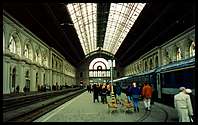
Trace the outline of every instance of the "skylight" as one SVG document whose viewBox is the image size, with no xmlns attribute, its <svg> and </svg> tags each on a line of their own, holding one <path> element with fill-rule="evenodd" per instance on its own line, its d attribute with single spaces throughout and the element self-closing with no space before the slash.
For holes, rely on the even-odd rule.
<svg viewBox="0 0 198 125">
<path fill-rule="evenodd" d="M 146 4 L 144 3 L 111 3 L 110 8 L 105 36 L 102 50 L 115 54 L 124 40 L 133 25 L 141 12 Z M 85 54 L 86 55 L 93 51 L 97 50 L 96 38 L 97 32 L 97 19 L 97 4 L 95 3 L 72 3 L 67 5 L 69 12 L 80 41 L 82 47 Z"/>
<path fill-rule="evenodd" d="M 104 41 L 103 50 L 105 50 L 111 53 L 115 54 L 125 38 L 133 25 L 141 12 L 145 5 L 145 3 L 111 3 L 111 5 L 108 19 L 107 28 Z"/>
<path fill-rule="evenodd" d="M 85 54 L 86 55 L 91 52 L 96 50 L 96 20 L 97 4 L 95 3 L 74 3 L 72 4 L 68 4 L 67 7 L 68 9 L 76 30 L 82 47 Z"/>
</svg>

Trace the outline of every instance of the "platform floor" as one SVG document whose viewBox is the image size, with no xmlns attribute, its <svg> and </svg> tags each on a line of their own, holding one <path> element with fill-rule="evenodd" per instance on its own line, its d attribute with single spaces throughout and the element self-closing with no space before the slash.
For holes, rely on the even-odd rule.
<svg viewBox="0 0 198 125">
<path fill-rule="evenodd" d="M 171 107 L 155 102 L 152 106 L 151 108 L 151 112 L 147 111 L 145 111 L 144 106 L 142 101 L 139 102 L 139 104 L 140 112 L 138 112 L 126 113 L 121 106 L 119 107 L 118 108 L 117 112 L 110 113 L 107 104 L 102 104 L 101 102 L 97 102 L 93 103 L 93 94 L 86 91 L 80 95 L 69 101 L 65 103 L 59 107 L 44 115 L 34 121 L 35 122 L 178 122 L 177 119 L 177 115 L 175 109 Z M 122 93 L 121 98 L 124 99 L 126 98 L 124 93 Z M 109 101 L 111 100 L 110 96 L 107 96 L 107 100 Z M 100 101 L 100 97 L 99 95 L 99 99 Z"/>
</svg>

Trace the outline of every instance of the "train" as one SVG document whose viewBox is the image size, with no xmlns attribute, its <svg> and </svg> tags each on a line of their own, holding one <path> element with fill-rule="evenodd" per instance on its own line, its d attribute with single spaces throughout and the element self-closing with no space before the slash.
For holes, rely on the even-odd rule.
<svg viewBox="0 0 198 125">
<path fill-rule="evenodd" d="M 120 84 L 123 90 L 134 81 L 136 82 L 139 87 L 144 83 L 146 82 L 151 84 L 153 88 L 153 97 L 154 101 L 163 103 L 164 104 L 174 107 L 174 95 L 178 93 L 179 91 L 179 87 L 183 86 L 192 90 L 191 98 L 194 111 L 196 111 L 195 108 L 195 62 L 195 58 L 190 58 L 185 60 L 181 60 L 176 62 L 161 66 L 147 72 L 136 75 L 126 76 L 116 79 L 113 80 L 113 83 Z"/>
</svg>

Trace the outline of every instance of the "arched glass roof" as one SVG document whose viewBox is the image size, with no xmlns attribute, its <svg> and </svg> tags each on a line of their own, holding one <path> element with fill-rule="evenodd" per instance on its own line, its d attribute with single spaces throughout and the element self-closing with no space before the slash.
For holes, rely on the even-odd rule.
<svg viewBox="0 0 198 125">
<path fill-rule="evenodd" d="M 97 3 L 71 3 L 66 5 L 69 12 L 80 41 L 82 47 L 85 54 L 86 55 L 90 53 L 91 52 L 95 51 L 100 47 L 101 47 L 101 51 L 102 50 L 112 53 L 114 55 L 117 51 L 127 35 L 130 30 L 141 12 L 146 4 L 147 3 L 111 3 L 110 5 L 110 9 L 108 13 L 108 18 L 106 30 L 105 34 L 101 34 L 105 36 L 103 42 L 104 40 L 102 47 L 97 45 Z"/>
</svg>

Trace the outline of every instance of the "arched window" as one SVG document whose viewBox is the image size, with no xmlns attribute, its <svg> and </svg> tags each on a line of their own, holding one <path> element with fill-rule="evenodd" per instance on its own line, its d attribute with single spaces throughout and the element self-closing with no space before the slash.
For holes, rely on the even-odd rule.
<svg viewBox="0 0 198 125">
<path fill-rule="evenodd" d="M 43 63 L 47 68 L 48 66 L 48 62 L 47 57 L 48 56 L 44 55 L 43 59 Z"/>
<path fill-rule="evenodd" d="M 181 49 L 179 48 L 177 48 L 177 52 L 176 55 L 177 53 L 176 58 L 177 60 L 181 60 Z"/>
<path fill-rule="evenodd" d="M 27 58 L 31 60 L 33 60 L 33 51 L 31 45 L 32 44 L 25 44 L 24 51 L 24 56 Z"/>
<path fill-rule="evenodd" d="M 40 65 L 42 62 L 41 57 L 42 59 L 40 51 L 38 49 L 36 53 L 37 60 L 36 60 Z"/>
<path fill-rule="evenodd" d="M 168 50 L 165 50 L 166 63 L 169 64 L 167 63 L 171 63 L 171 60 Z"/>
<path fill-rule="evenodd" d="M 192 42 L 190 48 L 190 57 L 195 56 L 195 42 Z"/>
<path fill-rule="evenodd" d="M 108 80 L 110 79 L 106 77 L 110 77 L 110 67 L 108 65 L 108 61 L 106 59 L 102 58 L 95 58 L 94 61 L 93 59 L 89 65 L 89 71 L 90 83 L 97 82 L 106 82 L 107 78 Z M 99 78 L 92 78 L 94 77 L 101 77 Z"/>
<path fill-rule="evenodd" d="M 27 58 L 29 58 L 29 49 L 27 44 L 26 43 L 24 50 L 24 56 Z"/>
<path fill-rule="evenodd" d="M 12 35 L 9 42 L 9 47 L 8 47 L 10 52 L 15 53 L 16 53 L 16 42 L 13 37 Z"/>
</svg>

